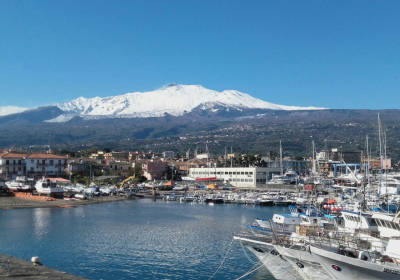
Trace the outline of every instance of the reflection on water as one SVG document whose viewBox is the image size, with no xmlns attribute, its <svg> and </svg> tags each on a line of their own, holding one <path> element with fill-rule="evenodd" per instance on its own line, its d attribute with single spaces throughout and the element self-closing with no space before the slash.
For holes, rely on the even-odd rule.
<svg viewBox="0 0 400 280">
<path fill-rule="evenodd" d="M 47 233 L 48 229 L 48 225 L 50 224 L 51 210 L 50 208 L 36 208 L 32 210 L 33 225 L 33 229 L 34 233 L 36 239 L 40 239 Z"/>
<path fill-rule="evenodd" d="M 247 258 L 238 242 L 232 242 L 233 232 L 239 232 L 245 223 L 251 223 L 255 217 L 270 218 L 275 208 L 241 205 L 217 204 L 213 205 L 201 204 L 169 203 L 147 199 L 90 205 L 74 208 L 48 208 L 5 210 L 0 211 L 2 219 L 0 226 L 0 233 L 2 237 L 2 253 L 8 254 L 28 260 L 36 254 L 45 265 L 91 279 L 209 279 L 220 268 L 213 279 L 236 279 L 254 267 L 253 263 Z M 242 279 L 273 279 L 264 267 Z"/>
</svg>

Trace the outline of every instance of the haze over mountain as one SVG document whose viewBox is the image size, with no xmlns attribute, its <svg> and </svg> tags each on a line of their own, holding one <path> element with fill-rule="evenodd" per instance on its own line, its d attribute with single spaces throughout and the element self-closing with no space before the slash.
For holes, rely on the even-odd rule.
<svg viewBox="0 0 400 280">
<path fill-rule="evenodd" d="M 221 110 L 236 110 L 240 111 L 249 109 L 290 110 L 318 110 L 326 108 L 308 107 L 303 107 L 279 105 L 263 101 L 253 97 L 248 94 L 233 90 L 227 90 L 219 92 L 205 88 L 199 85 L 189 85 L 171 84 L 166 86 L 162 89 L 149 92 L 135 92 L 117 96 L 88 98 L 81 97 L 72 101 L 54 104 L 65 113 L 53 119 L 47 120 L 50 122 L 63 122 L 68 121 L 75 117 L 80 117 L 84 119 L 115 118 L 137 118 L 160 117 L 167 115 L 177 116 L 181 116 L 196 109 L 216 111 Z"/>
</svg>

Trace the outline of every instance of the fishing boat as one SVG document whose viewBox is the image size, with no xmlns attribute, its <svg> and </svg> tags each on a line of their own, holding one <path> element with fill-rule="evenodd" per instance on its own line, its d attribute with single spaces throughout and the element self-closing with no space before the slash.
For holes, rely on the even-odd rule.
<svg viewBox="0 0 400 280">
<path fill-rule="evenodd" d="M 38 180 L 35 185 L 35 187 L 36 191 L 40 194 L 50 195 L 59 195 L 64 193 L 64 188 L 57 185 L 57 181 L 56 180 L 54 181 L 48 178 L 43 177 L 43 178 Z"/>
<path fill-rule="evenodd" d="M 325 268 L 330 274 L 333 279 L 343 280 L 360 279 L 374 280 L 383 279 L 391 280 L 400 279 L 400 256 L 399 252 L 400 244 L 400 231 L 396 229 L 397 234 L 388 239 L 379 235 L 379 231 L 374 232 L 362 230 L 358 230 L 353 234 L 347 236 L 343 235 L 338 239 L 331 239 L 326 243 L 313 243 L 309 245 L 309 251 Z M 398 229 L 400 226 L 398 222 L 390 221 L 386 225 L 393 226 Z"/>
</svg>

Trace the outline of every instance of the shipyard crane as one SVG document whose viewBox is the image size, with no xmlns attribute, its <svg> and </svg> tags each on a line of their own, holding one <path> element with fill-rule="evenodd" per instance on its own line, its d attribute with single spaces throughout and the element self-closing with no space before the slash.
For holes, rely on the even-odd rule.
<svg viewBox="0 0 400 280">
<path fill-rule="evenodd" d="M 135 175 L 131 176 L 130 176 L 123 180 L 119 186 L 118 189 L 122 189 L 124 187 L 125 183 L 126 183 L 131 180 L 135 178 Z"/>
</svg>

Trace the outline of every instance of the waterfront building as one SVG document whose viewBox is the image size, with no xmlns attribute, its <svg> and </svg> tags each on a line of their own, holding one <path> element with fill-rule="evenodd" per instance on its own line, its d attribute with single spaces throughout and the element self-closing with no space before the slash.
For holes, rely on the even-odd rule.
<svg viewBox="0 0 400 280">
<path fill-rule="evenodd" d="M 214 167 L 212 168 L 190 168 L 189 173 L 190 177 L 196 180 L 201 180 L 205 181 L 208 177 L 211 180 L 216 180 L 221 182 L 228 183 L 234 187 L 249 188 L 254 188 L 258 185 L 263 184 L 265 185 L 267 181 L 271 179 L 273 175 L 280 174 L 280 167 Z"/>
<path fill-rule="evenodd" d="M 35 178 L 39 178 L 43 176 L 52 177 L 63 177 L 66 175 L 65 170 L 67 163 L 68 157 L 51 154 L 33 153 L 27 154 L 10 152 L 0 154 L 0 177 L 7 180 L 14 179 L 18 176 L 27 176 Z"/>
<path fill-rule="evenodd" d="M 0 154 L 0 172 L 1 178 L 2 178 L 6 180 L 13 179 L 18 176 L 24 176 L 26 173 L 26 164 L 24 158 L 28 155 L 26 154 L 17 153 L 11 152 L 5 152 Z"/>
<path fill-rule="evenodd" d="M 43 176 L 50 177 L 64 177 L 66 174 L 65 170 L 67 167 L 67 160 L 70 158 L 66 157 L 52 154 L 28 154 L 24 159 L 26 164 L 26 168 L 27 172 L 26 172 L 29 177 L 40 178 Z"/>
<path fill-rule="evenodd" d="M 147 161 L 142 164 L 142 170 L 143 174 L 142 175 L 147 178 L 147 180 L 151 181 L 154 180 L 158 180 L 163 179 L 166 175 L 167 170 L 168 172 L 168 162 L 164 161 Z"/>
</svg>

